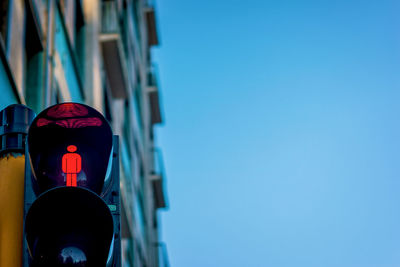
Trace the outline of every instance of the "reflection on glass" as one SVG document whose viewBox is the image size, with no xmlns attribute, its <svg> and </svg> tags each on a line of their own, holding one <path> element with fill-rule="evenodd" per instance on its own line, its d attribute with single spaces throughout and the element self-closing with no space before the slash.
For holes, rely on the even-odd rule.
<svg viewBox="0 0 400 267">
<path fill-rule="evenodd" d="M 82 267 L 87 266 L 87 259 L 85 253 L 80 249 L 79 248 L 70 246 L 62 249 L 61 252 L 58 257 L 59 264 L 63 266 L 73 266 Z"/>
</svg>

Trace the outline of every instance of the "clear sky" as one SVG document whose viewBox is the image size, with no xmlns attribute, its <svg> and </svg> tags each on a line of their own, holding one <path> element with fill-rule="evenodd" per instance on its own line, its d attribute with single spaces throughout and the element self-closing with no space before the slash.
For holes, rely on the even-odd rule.
<svg viewBox="0 0 400 267">
<path fill-rule="evenodd" d="M 213 1 L 157 0 L 157 15 L 161 46 L 153 51 L 159 67 L 165 125 L 157 129 L 157 139 L 164 153 L 170 209 L 162 214 L 162 239 L 167 243 L 171 267 L 400 267 L 400 2 L 396 0 L 261 0 L 257 1 L 221 0 Z"/>
</svg>

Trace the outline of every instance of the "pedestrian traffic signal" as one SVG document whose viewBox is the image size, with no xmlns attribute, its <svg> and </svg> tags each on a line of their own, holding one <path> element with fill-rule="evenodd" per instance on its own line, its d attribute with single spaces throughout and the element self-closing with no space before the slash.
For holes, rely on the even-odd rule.
<svg viewBox="0 0 400 267">
<path fill-rule="evenodd" d="M 120 261 L 119 216 L 119 184 L 118 141 L 117 137 L 113 137 L 110 126 L 103 116 L 96 110 L 86 105 L 75 103 L 63 103 L 48 108 L 40 113 L 31 124 L 28 134 L 27 143 L 27 153 L 30 163 L 26 164 L 25 203 L 25 243 L 28 254 L 23 266 L 83 266 L 87 267 L 118 266 Z"/>
<path fill-rule="evenodd" d="M 63 103 L 49 108 L 40 113 L 32 123 L 29 132 L 28 137 L 29 155 L 31 160 L 32 170 L 35 181 L 35 189 L 36 193 L 41 193 L 51 188 L 58 186 L 78 186 L 87 188 L 98 194 L 102 192 L 104 182 L 106 178 L 107 170 L 112 148 L 112 132 L 108 123 L 102 115 L 94 109 L 88 106 L 76 103 Z"/>
<path fill-rule="evenodd" d="M 77 147 L 74 145 L 70 145 L 66 148 L 69 153 L 64 154 L 62 158 L 62 170 L 65 175 L 66 173 L 66 186 L 77 186 L 77 174 L 81 172 L 82 166 L 81 168 L 82 162 L 81 156 L 77 153 L 74 153 L 77 151 Z"/>
</svg>

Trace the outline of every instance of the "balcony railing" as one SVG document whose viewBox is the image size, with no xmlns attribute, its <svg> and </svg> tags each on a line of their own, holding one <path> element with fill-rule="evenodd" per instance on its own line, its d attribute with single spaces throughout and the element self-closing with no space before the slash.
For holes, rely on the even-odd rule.
<svg viewBox="0 0 400 267">
<path fill-rule="evenodd" d="M 158 45 L 159 43 L 159 37 L 158 39 L 156 20 L 154 5 L 152 3 L 148 3 L 144 10 L 145 12 L 145 16 L 147 27 L 147 38 L 148 44 L 149 46 Z"/>
<path fill-rule="evenodd" d="M 159 98 L 160 98 L 159 90 L 158 86 L 157 77 L 157 73 L 158 73 L 156 68 L 154 65 L 149 69 L 148 74 L 148 86 L 147 88 L 148 92 L 151 111 L 151 123 L 154 124 L 161 123 L 162 121 L 160 102 Z"/>
<path fill-rule="evenodd" d="M 166 245 L 164 242 L 159 242 L 158 244 L 157 242 L 158 248 L 158 253 L 159 267 L 170 267 L 167 250 Z"/>
<path fill-rule="evenodd" d="M 150 177 L 153 189 L 155 201 L 155 207 L 158 208 L 166 208 L 167 206 L 165 182 L 165 173 L 164 168 L 161 151 L 160 149 L 155 148 L 153 149 L 154 157 L 154 162 L 152 170 L 150 174 Z"/>
<path fill-rule="evenodd" d="M 117 3 L 114 1 L 104 1 L 102 4 L 102 13 L 101 30 L 100 41 L 103 58 L 104 67 L 111 90 L 113 98 L 127 98 L 128 93 L 128 85 L 126 61 L 125 53 L 124 53 L 121 35 L 121 31 L 118 16 Z"/>
</svg>

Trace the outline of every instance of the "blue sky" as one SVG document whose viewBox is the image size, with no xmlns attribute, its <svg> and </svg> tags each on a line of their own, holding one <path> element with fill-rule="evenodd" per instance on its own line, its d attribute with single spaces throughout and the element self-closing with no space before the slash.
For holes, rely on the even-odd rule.
<svg viewBox="0 0 400 267">
<path fill-rule="evenodd" d="M 167 244 L 172 267 L 254 266 L 291 267 L 379 267 L 400 266 L 400 37 L 400 1 L 312 1 L 239 1 L 235 0 L 205 1 L 161 0 L 156 3 L 161 46 L 153 51 L 159 68 L 165 124 L 157 129 L 157 142 L 163 149 L 170 209 L 161 214 L 163 239 Z"/>
</svg>

